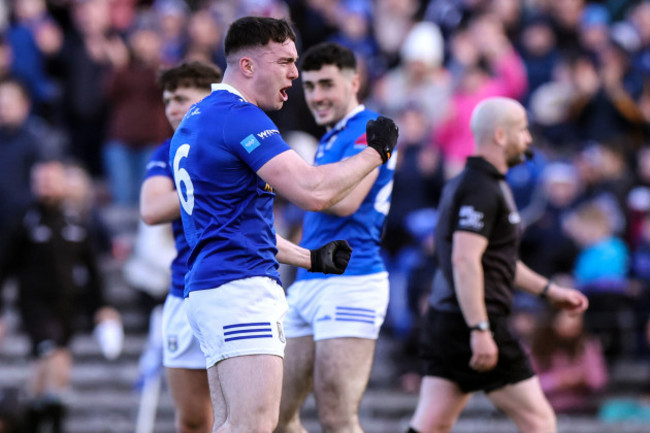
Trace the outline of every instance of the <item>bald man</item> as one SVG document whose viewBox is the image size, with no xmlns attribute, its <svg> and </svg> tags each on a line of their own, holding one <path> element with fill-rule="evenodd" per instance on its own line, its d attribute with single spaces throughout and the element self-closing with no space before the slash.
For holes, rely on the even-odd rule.
<svg viewBox="0 0 650 433">
<path fill-rule="evenodd" d="M 522 433 L 551 433 L 556 431 L 556 419 L 525 354 L 516 338 L 508 330 L 508 320 L 515 288 L 546 299 L 555 306 L 579 314 L 587 308 L 587 299 L 578 291 L 558 285 L 531 270 L 518 259 L 518 248 L 522 230 L 521 221 L 505 176 L 508 169 L 524 161 L 531 142 L 525 110 L 518 102 L 507 98 L 489 98 L 480 103 L 472 113 L 471 126 L 476 145 L 475 154 L 469 158 L 463 171 L 445 186 L 441 202 L 435 242 L 439 267 L 435 277 L 423 329 L 421 353 L 425 363 L 425 375 L 422 382 L 418 405 L 410 424 L 409 433 L 449 432 L 473 392 L 484 391 L 493 403 L 513 420 Z"/>
</svg>

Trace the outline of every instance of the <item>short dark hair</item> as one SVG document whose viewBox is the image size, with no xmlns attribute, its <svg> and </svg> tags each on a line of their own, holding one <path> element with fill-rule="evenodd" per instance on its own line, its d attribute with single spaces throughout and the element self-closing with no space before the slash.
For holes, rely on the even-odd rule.
<svg viewBox="0 0 650 433">
<path fill-rule="evenodd" d="M 187 62 L 183 62 L 176 66 L 166 69 L 160 71 L 157 82 L 163 90 L 172 92 L 181 87 L 195 88 L 210 91 L 212 83 L 221 82 L 222 78 L 222 72 L 219 67 L 211 63 L 196 61 L 191 61 Z"/>
<path fill-rule="evenodd" d="M 235 21 L 229 27 L 225 40 L 225 57 L 244 48 L 253 47 L 259 47 L 267 45 L 270 41 L 282 43 L 289 39 L 295 42 L 296 36 L 294 31 L 287 20 L 263 17 L 246 16 Z"/>
<path fill-rule="evenodd" d="M 341 69 L 349 69 L 356 70 L 357 66 L 357 62 L 353 51 L 339 44 L 331 42 L 322 42 L 308 49 L 303 55 L 301 66 L 302 71 L 310 71 L 319 70 L 326 65 L 334 65 Z"/>
</svg>

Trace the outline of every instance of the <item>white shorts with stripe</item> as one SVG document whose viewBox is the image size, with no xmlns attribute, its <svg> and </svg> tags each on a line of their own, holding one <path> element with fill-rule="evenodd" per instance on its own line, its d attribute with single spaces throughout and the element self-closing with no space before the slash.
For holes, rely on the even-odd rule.
<svg viewBox="0 0 650 433">
<path fill-rule="evenodd" d="M 192 291 L 186 299 L 188 318 L 194 334 L 198 340 L 205 359 L 205 367 L 209 368 L 224 359 L 239 356 L 265 354 L 283 357 L 286 343 L 282 322 L 287 310 L 287 303 L 283 289 L 275 280 L 265 277 L 252 277 L 229 282 L 214 289 Z"/>
<path fill-rule="evenodd" d="M 163 347 L 163 366 L 170 368 L 205 369 L 205 358 L 201 350 L 198 339 L 194 336 L 187 317 L 184 299 L 172 295 L 168 295 L 163 306 L 162 319 Z"/>
<path fill-rule="evenodd" d="M 300 280 L 289 287 L 287 299 L 289 307 L 284 323 L 286 337 L 292 338 L 313 335 L 314 340 L 349 337 L 377 339 L 381 325 L 383 324 L 388 304 L 389 294 L 388 273 L 382 273 L 358 276 L 336 276 L 320 279 Z"/>
</svg>

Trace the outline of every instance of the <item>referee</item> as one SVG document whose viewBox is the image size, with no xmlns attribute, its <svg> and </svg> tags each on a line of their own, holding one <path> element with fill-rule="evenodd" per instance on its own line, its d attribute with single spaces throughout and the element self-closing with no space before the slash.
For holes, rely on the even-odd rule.
<svg viewBox="0 0 650 433">
<path fill-rule="evenodd" d="M 524 161 L 531 141 L 525 110 L 518 102 L 507 98 L 489 98 L 480 103 L 472 113 L 471 126 L 476 145 L 475 155 L 468 159 L 464 170 L 446 185 L 441 202 L 435 242 L 439 269 L 435 277 L 422 337 L 421 353 L 426 365 L 417 408 L 410 424 L 409 433 L 449 432 L 473 392 L 483 390 L 492 402 L 515 422 L 520 431 L 530 433 L 551 433 L 557 430 L 555 414 L 542 392 L 540 385 L 520 344 L 507 326 L 515 287 L 526 292 L 545 298 L 556 307 L 579 313 L 587 309 L 587 299 L 578 291 L 556 285 L 524 265 L 518 258 L 518 248 L 522 232 L 521 221 L 505 177 L 507 169 Z"/>
</svg>

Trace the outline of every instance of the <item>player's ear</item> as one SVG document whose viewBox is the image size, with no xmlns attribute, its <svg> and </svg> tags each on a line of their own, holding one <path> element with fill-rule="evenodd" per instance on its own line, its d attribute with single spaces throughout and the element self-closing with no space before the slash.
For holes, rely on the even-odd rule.
<svg viewBox="0 0 650 433">
<path fill-rule="evenodd" d="M 361 76 L 359 73 L 355 73 L 352 77 L 351 83 L 354 94 L 358 94 L 360 90 L 361 86 Z"/>
<path fill-rule="evenodd" d="M 249 57 L 245 56 L 241 58 L 239 62 L 239 66 L 240 70 L 244 76 L 248 77 L 252 77 L 254 72 L 254 64 L 253 60 Z"/>
</svg>

